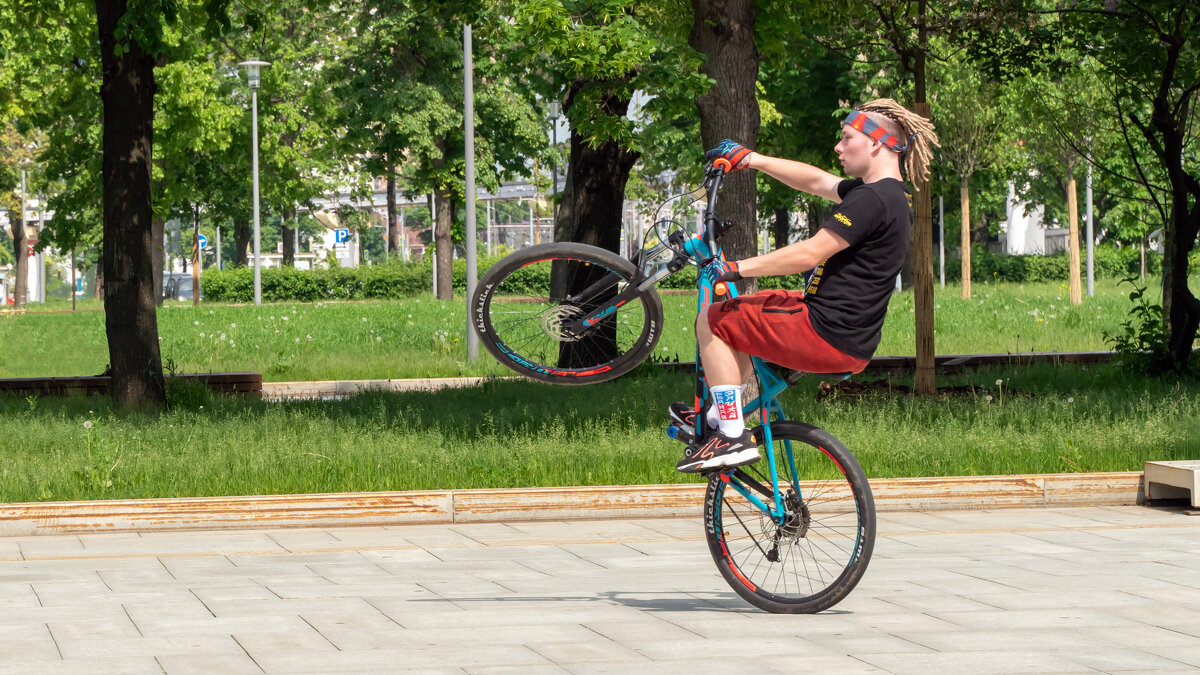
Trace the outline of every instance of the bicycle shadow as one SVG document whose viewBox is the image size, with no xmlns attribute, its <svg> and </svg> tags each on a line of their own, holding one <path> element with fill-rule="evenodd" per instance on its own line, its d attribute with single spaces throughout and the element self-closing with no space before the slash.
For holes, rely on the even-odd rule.
<svg viewBox="0 0 1200 675">
<path fill-rule="evenodd" d="M 683 592 L 672 594 L 652 592 L 617 591 L 603 591 L 598 593 L 575 595 L 533 595 L 470 597 L 442 597 L 416 598 L 411 602 L 452 602 L 506 603 L 510 602 L 560 604 L 565 603 L 601 603 L 623 606 L 652 613 L 683 612 L 715 612 L 752 615 L 767 613 L 748 604 L 732 591 L 718 591 L 706 592 L 703 597 Z M 853 613 L 847 610 L 830 609 L 820 612 L 821 615 L 847 615 Z"/>
</svg>

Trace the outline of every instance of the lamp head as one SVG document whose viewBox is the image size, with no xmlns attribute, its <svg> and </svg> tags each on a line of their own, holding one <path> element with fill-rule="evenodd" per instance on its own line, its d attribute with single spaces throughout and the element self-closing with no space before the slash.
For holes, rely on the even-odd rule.
<svg viewBox="0 0 1200 675">
<path fill-rule="evenodd" d="M 264 67 L 268 67 L 272 64 L 268 62 L 255 59 L 251 59 L 238 64 L 238 66 L 247 68 L 249 86 L 253 89 L 259 88 L 260 82 L 260 69 Z"/>
</svg>

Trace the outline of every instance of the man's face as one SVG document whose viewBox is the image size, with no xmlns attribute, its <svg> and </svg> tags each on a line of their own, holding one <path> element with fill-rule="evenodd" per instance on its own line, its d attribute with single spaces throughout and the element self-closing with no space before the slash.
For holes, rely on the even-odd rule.
<svg viewBox="0 0 1200 675">
<path fill-rule="evenodd" d="M 835 151 L 847 175 L 854 177 L 861 177 L 866 175 L 872 158 L 872 151 L 881 145 L 865 134 L 847 125 L 843 125 L 840 140 L 835 147 Z"/>
</svg>

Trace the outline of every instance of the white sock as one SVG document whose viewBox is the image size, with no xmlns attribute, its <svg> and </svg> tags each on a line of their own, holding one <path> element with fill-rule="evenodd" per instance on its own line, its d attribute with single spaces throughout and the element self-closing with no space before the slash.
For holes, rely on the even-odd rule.
<svg viewBox="0 0 1200 675">
<path fill-rule="evenodd" d="M 743 385 L 719 385 L 711 388 L 712 397 L 714 402 L 713 409 L 717 413 L 719 430 L 724 436 L 732 438 L 739 436 L 744 432 L 745 428 L 742 412 L 742 403 L 741 398 Z"/>
<path fill-rule="evenodd" d="M 710 405 L 706 407 L 706 419 L 708 428 L 713 429 L 718 429 L 720 424 L 720 419 L 715 405 Z"/>
</svg>

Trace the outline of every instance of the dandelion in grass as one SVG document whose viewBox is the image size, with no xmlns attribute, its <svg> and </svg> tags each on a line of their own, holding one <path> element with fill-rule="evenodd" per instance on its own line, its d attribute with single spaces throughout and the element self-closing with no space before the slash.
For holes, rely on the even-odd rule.
<svg viewBox="0 0 1200 675">
<path fill-rule="evenodd" d="M 220 340 L 224 342 L 227 338 L 227 334 L 226 333 L 222 333 L 220 336 Z"/>
<path fill-rule="evenodd" d="M 83 422 L 83 428 L 88 429 L 92 428 L 93 424 L 90 420 L 88 421 Z"/>
<path fill-rule="evenodd" d="M 380 336 L 376 336 L 376 338 L 375 338 L 377 342 L 381 342 L 382 338 Z"/>
<path fill-rule="evenodd" d="M 307 336 L 306 334 L 306 339 L 311 342 L 313 339 L 313 338 L 310 333 Z"/>
<path fill-rule="evenodd" d="M 283 316 L 281 317 L 283 321 L 288 321 L 289 319 L 289 317 L 287 316 Z"/>
<path fill-rule="evenodd" d="M 985 398 L 985 400 L 989 403 L 991 403 L 993 401 L 993 397 L 991 395 L 987 395 Z"/>
<path fill-rule="evenodd" d="M 366 322 L 369 320 L 365 317 L 362 317 L 362 322 Z"/>
<path fill-rule="evenodd" d="M 1068 397 L 1067 401 L 1069 404 L 1073 404 L 1075 400 L 1073 397 Z"/>
<path fill-rule="evenodd" d="M 206 336 L 205 332 L 200 332 L 199 335 L 202 338 L 206 337 Z"/>
<path fill-rule="evenodd" d="M 300 342 L 300 338 L 297 337 L 293 339 L 295 343 L 299 343 Z"/>
<path fill-rule="evenodd" d="M 200 322 L 197 320 L 193 322 L 196 326 L 200 325 Z"/>
<path fill-rule="evenodd" d="M 230 329 L 236 328 L 236 323 L 231 323 L 230 325 Z"/>
</svg>

